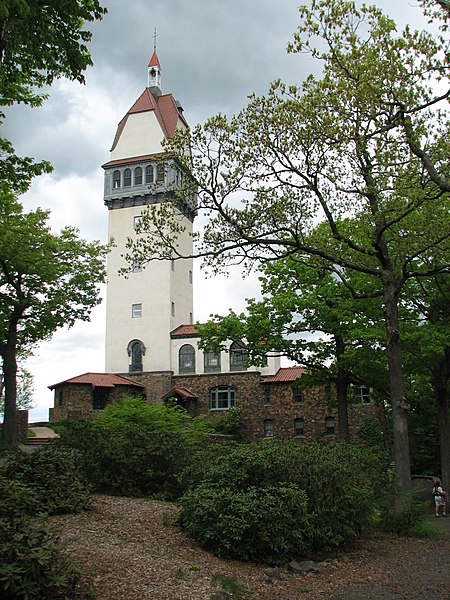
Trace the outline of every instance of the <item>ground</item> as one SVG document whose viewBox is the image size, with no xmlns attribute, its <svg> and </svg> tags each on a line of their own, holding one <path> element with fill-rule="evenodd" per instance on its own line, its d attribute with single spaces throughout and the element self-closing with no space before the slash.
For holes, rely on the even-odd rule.
<svg viewBox="0 0 450 600">
<path fill-rule="evenodd" d="M 353 550 L 321 566 L 319 573 L 294 574 L 284 569 L 280 571 L 281 579 L 269 582 L 263 566 L 220 559 L 201 549 L 178 528 L 175 522 L 178 508 L 174 503 L 100 495 L 95 498 L 94 511 L 84 514 L 52 517 L 52 523 L 62 540 L 66 550 L 78 564 L 85 576 L 97 588 L 97 600 L 209 600 L 222 589 L 217 580 L 227 576 L 234 583 L 239 582 L 245 589 L 241 600 L 288 600 L 311 599 L 348 600 L 430 600 L 450 600 L 450 518 L 434 520 L 441 530 L 441 537 L 436 540 L 381 535 L 360 541 Z"/>
</svg>

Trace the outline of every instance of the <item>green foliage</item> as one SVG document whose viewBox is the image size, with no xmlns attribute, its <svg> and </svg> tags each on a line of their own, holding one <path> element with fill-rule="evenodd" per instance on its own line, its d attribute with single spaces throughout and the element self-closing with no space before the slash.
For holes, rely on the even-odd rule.
<svg viewBox="0 0 450 600">
<path fill-rule="evenodd" d="M 223 487 L 213 487 L 203 484 L 194 490 L 187 492 L 181 499 L 180 523 L 193 538 L 204 547 L 219 555 L 242 560 L 281 562 L 294 555 L 302 555 L 307 549 L 304 531 L 308 529 L 307 502 L 306 494 L 293 484 L 262 487 L 248 487 L 242 490 Z"/>
<path fill-rule="evenodd" d="M 93 590 L 82 582 L 78 573 L 60 547 L 54 535 L 50 531 L 42 516 L 30 518 L 29 514 L 35 512 L 38 505 L 36 494 L 29 487 L 20 482 L 6 479 L 0 476 L 0 595 L 3 600 L 41 600 L 45 598 L 60 600 L 86 600 L 94 597 Z"/>
<path fill-rule="evenodd" d="M 139 496 L 155 496 L 159 498 L 172 499 L 177 497 L 184 491 L 177 475 L 189 464 L 194 442 L 191 433 L 182 426 L 175 430 L 173 421 L 166 428 L 163 421 L 151 423 L 129 423 L 118 426 L 99 426 L 97 422 L 82 421 L 66 425 L 57 443 L 68 447 L 75 448 L 80 452 L 85 473 L 97 491 L 122 495 Z"/>
<path fill-rule="evenodd" d="M 232 435 L 239 433 L 241 427 L 242 415 L 242 411 L 236 407 L 231 407 L 226 413 L 219 415 L 215 415 L 210 417 L 207 422 L 217 433 Z"/>
<path fill-rule="evenodd" d="M 264 441 L 248 445 L 237 445 L 211 463 L 198 487 L 189 491 L 181 500 L 180 522 L 197 541 L 219 554 L 247 559 L 276 561 L 276 553 L 284 559 L 289 556 L 324 555 L 350 543 L 372 524 L 372 516 L 383 499 L 386 467 L 380 457 L 366 449 L 346 444 L 303 446 L 293 443 L 274 442 L 268 443 Z M 252 538 L 246 527 L 247 520 L 251 524 L 258 539 Z M 270 550 L 270 538 L 277 540 L 271 548 L 277 547 L 277 552 Z M 300 513 L 298 503 L 306 499 L 306 503 Z M 281 516 L 270 518 L 271 512 L 278 515 L 278 510 Z M 252 540 L 255 550 L 249 546 L 248 539 Z M 297 518 L 300 529 L 293 525 Z M 262 504 L 258 506 L 258 496 Z"/>
<path fill-rule="evenodd" d="M 75 451 L 52 445 L 35 451 L 29 454 L 23 453 L 10 454 L 6 464 L 1 470 L 4 476 L 27 486 L 34 492 L 40 512 L 45 512 L 50 514 L 77 513 L 90 508 L 92 502 L 89 488 L 86 478 L 82 475 L 80 457 Z"/>
<path fill-rule="evenodd" d="M 225 576 L 217 574 L 212 576 L 211 581 L 212 585 L 219 586 L 226 592 L 231 595 L 232 598 L 241 599 L 246 590 L 245 586 L 238 580 L 233 577 Z"/>
<path fill-rule="evenodd" d="M 389 506 L 382 503 L 378 526 L 387 531 L 404 535 L 410 535 L 419 532 L 422 528 L 426 518 L 429 502 L 424 502 L 417 499 L 418 492 L 414 489 L 407 493 L 402 492 L 397 486 L 392 486 L 389 495 L 385 496 L 385 501 L 390 502 Z M 392 508 L 395 503 L 397 494 L 400 495 L 402 504 L 405 507 L 401 514 L 396 513 Z"/>
</svg>

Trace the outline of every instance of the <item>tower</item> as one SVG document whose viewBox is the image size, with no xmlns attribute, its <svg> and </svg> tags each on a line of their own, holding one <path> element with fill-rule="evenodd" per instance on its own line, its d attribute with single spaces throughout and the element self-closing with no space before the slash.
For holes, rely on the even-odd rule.
<svg viewBox="0 0 450 600">
<path fill-rule="evenodd" d="M 181 106 L 171 94 L 161 94 L 161 67 L 155 49 L 148 65 L 148 85 L 119 123 L 111 150 L 110 160 L 104 164 L 104 201 L 109 210 L 108 236 L 115 241 L 107 263 L 106 372 L 162 371 L 171 369 L 170 331 L 180 324 L 193 322 L 192 260 L 152 261 L 144 267 L 136 260 L 127 279 L 118 273 L 126 264 L 122 256 L 128 238 L 135 238 L 142 211 L 148 206 L 164 202 L 168 191 L 176 185 L 178 174 L 176 165 L 168 159 L 162 163 L 161 158 L 164 152 L 163 141 L 172 137 L 177 129 L 188 127 Z M 192 254 L 192 215 L 183 216 L 186 228 L 179 241 L 182 253 Z"/>
</svg>

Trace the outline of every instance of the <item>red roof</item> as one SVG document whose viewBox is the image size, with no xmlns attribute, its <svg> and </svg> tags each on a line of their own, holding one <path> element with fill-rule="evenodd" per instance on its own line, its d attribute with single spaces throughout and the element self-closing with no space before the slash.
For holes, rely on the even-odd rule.
<svg viewBox="0 0 450 600">
<path fill-rule="evenodd" d="M 174 396 L 180 396 L 186 399 L 195 399 L 198 397 L 187 389 L 188 388 L 174 386 L 171 390 L 162 396 L 163 399 L 167 399 Z"/>
<path fill-rule="evenodd" d="M 160 125 L 166 137 L 171 139 L 175 133 L 179 118 L 188 127 L 187 123 L 177 107 L 174 97 L 170 94 L 166 94 L 156 97 L 146 88 L 135 102 L 123 119 L 119 123 L 113 143 L 111 151 L 115 148 L 121 135 L 130 114 L 134 114 L 144 112 L 154 111 Z"/>
<path fill-rule="evenodd" d="M 94 387 L 114 387 L 118 385 L 124 385 L 144 388 L 145 386 L 125 377 L 110 373 L 88 373 L 90 372 L 77 376 L 49 386 L 49 389 L 53 389 L 64 384 L 86 384 L 91 385 Z"/>
<path fill-rule="evenodd" d="M 178 337 L 199 337 L 199 332 L 194 324 L 183 324 L 174 329 L 171 333 L 171 338 Z"/>
<path fill-rule="evenodd" d="M 156 160 L 168 156 L 168 153 L 156 153 L 134 157 L 119 159 L 111 160 L 101 166 L 106 169 L 106 168 L 128 164 L 130 164 L 147 161 L 148 160 Z"/>
<path fill-rule="evenodd" d="M 156 53 L 156 51 L 154 51 L 148 65 L 148 67 L 156 66 L 160 67 L 160 65 L 158 57 Z"/>
<path fill-rule="evenodd" d="M 300 366 L 295 366 L 293 367 L 280 368 L 274 376 L 267 377 L 264 381 L 266 383 L 292 383 L 304 374 L 306 373 L 305 368 Z"/>
</svg>

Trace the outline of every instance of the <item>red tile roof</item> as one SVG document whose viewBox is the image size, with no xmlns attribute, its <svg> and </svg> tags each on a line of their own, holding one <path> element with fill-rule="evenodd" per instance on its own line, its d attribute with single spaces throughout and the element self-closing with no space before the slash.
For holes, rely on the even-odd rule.
<svg viewBox="0 0 450 600">
<path fill-rule="evenodd" d="M 162 396 L 163 399 L 167 399 L 169 398 L 177 395 L 187 399 L 195 399 L 198 397 L 187 389 L 188 388 L 174 386 L 171 390 Z"/>
<path fill-rule="evenodd" d="M 199 337 L 200 335 L 198 330 L 194 324 L 183 324 L 174 329 L 171 333 L 171 338 L 180 337 Z"/>
<path fill-rule="evenodd" d="M 49 386 L 49 389 L 53 389 L 64 384 L 86 384 L 91 385 L 94 387 L 114 387 L 117 385 L 124 385 L 144 388 L 145 386 L 125 377 L 111 373 L 88 373 L 90 372 L 77 376 Z"/>
<path fill-rule="evenodd" d="M 148 67 L 156 66 L 160 67 L 160 65 L 158 57 L 156 53 L 156 51 L 154 51 L 148 65 Z"/>
<path fill-rule="evenodd" d="M 105 169 L 115 166 L 125 165 L 141 162 L 149 160 L 156 160 L 168 155 L 168 153 L 156 153 L 134 157 L 119 159 L 111 160 L 101 166 Z"/>
<path fill-rule="evenodd" d="M 305 368 L 300 366 L 295 366 L 293 367 L 280 368 L 274 376 L 271 376 L 264 379 L 264 383 L 289 383 L 293 382 L 306 373 Z"/>
<path fill-rule="evenodd" d="M 179 111 L 174 98 L 171 94 L 165 94 L 155 98 L 147 87 L 135 102 L 123 119 L 119 123 L 113 143 L 111 151 L 115 149 L 130 114 L 145 112 L 154 111 L 160 125 L 166 137 L 171 139 L 175 133 L 179 118 L 187 126 L 187 122 Z"/>
</svg>

